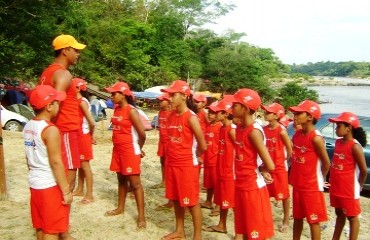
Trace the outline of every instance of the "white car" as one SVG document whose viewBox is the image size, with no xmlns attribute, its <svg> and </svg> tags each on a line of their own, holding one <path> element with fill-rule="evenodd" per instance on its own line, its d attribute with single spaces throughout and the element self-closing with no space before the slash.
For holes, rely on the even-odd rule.
<svg viewBox="0 0 370 240">
<path fill-rule="evenodd" d="M 22 131 L 25 125 L 29 120 L 23 116 L 14 112 L 8 110 L 1 105 L 1 110 L 0 114 L 1 122 L 3 129 L 11 131 Z"/>
</svg>

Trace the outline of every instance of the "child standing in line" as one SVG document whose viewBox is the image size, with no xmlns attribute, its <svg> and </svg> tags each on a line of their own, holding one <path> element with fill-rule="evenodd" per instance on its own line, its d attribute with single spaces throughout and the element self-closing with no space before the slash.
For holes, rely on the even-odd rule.
<svg viewBox="0 0 370 240">
<path fill-rule="evenodd" d="M 199 156 L 205 151 L 207 147 L 198 119 L 194 113 L 187 108 L 186 101 L 190 94 L 190 87 L 186 82 L 179 80 L 175 80 L 169 88 L 161 90 L 170 94 L 170 102 L 173 110 L 168 119 L 168 123 L 167 127 L 169 140 L 167 147 L 166 160 L 167 164 L 166 171 L 166 197 L 174 203 L 176 222 L 176 230 L 173 232 L 161 238 L 162 240 L 179 239 L 185 239 L 184 219 L 185 207 L 189 209 L 192 216 L 194 232 L 193 233 L 193 240 L 201 240 L 201 228 L 202 220 L 201 211 L 199 203 Z"/>
<path fill-rule="evenodd" d="M 235 203 L 234 198 L 235 193 L 234 166 L 235 152 L 234 148 L 235 138 L 235 130 L 236 126 L 232 123 L 233 116 L 232 115 L 232 103 L 222 99 L 213 110 L 216 112 L 217 120 L 222 123 L 222 127 L 220 128 L 218 157 L 216 169 L 216 182 L 214 196 L 214 201 L 216 205 L 220 206 L 220 216 L 218 225 L 210 226 L 203 228 L 204 231 L 222 233 L 227 233 L 227 225 L 226 225 L 228 210 L 234 208 Z"/>
<path fill-rule="evenodd" d="M 354 114 L 350 112 L 345 112 L 334 118 L 329 118 L 329 121 L 336 123 L 336 135 L 340 138 L 336 140 L 330 173 L 330 200 L 331 206 L 335 208 L 335 212 L 337 216 L 336 221 L 335 228 L 332 240 L 339 240 L 347 218 L 350 226 L 349 239 L 357 239 L 360 225 L 358 216 L 361 212 L 360 201 L 360 191 L 361 191 L 367 176 L 367 169 L 363 147 L 365 147 L 367 142 L 366 134 L 360 125 L 358 117 Z"/>
<path fill-rule="evenodd" d="M 266 146 L 271 157 L 275 165 L 275 170 L 270 172 L 273 182 L 267 185 L 270 197 L 274 197 L 276 201 L 282 201 L 283 205 L 283 220 L 282 224 L 279 228 L 279 231 L 284 233 L 287 232 L 289 225 L 289 220 L 290 198 L 288 178 L 288 168 L 287 159 L 290 159 L 292 152 L 292 146 L 291 141 L 284 126 L 279 123 L 281 118 L 286 114 L 283 106 L 277 103 L 273 103 L 267 106 L 261 106 L 265 111 L 265 119 L 269 124 L 263 127 L 264 133 L 266 137 Z"/>
<path fill-rule="evenodd" d="M 66 97 L 65 92 L 57 91 L 52 87 L 48 85 L 39 85 L 31 92 L 29 101 L 37 115 L 27 123 L 23 132 L 27 162 L 29 170 L 28 179 L 30 187 L 31 197 L 30 202 L 33 227 L 36 229 L 36 236 L 38 240 L 45 239 L 61 239 L 63 234 L 65 239 L 75 239 L 68 234 L 69 223 L 70 205 L 73 199 L 69 186 L 66 173 L 67 170 L 62 161 L 62 154 L 61 133 L 51 120 L 56 117 L 59 111 L 59 101 L 63 101 Z"/>
<path fill-rule="evenodd" d="M 208 120 L 207 116 L 207 112 L 205 111 L 205 107 L 207 103 L 207 99 L 206 96 L 203 95 L 198 93 L 195 93 L 192 99 L 196 109 L 196 114 L 198 118 L 199 122 L 201 126 L 202 133 L 205 134 L 207 126 Z"/>
<path fill-rule="evenodd" d="M 272 212 L 265 180 L 272 181 L 271 176 L 266 172 L 274 170 L 274 164 L 265 146 L 265 137 L 261 126 L 253 120 L 253 115 L 261 104 L 261 100 L 257 92 L 250 89 L 240 89 L 234 94 L 233 105 L 233 115 L 241 120 L 236 129 L 235 154 L 236 152 L 235 163 L 235 206 L 234 210 L 235 220 L 235 239 L 268 239 L 274 235 Z M 265 172 L 263 177 L 261 171 Z"/>
<path fill-rule="evenodd" d="M 78 180 L 77 189 L 73 193 L 74 196 L 84 196 L 82 200 L 78 203 L 84 204 L 88 204 L 94 201 L 93 192 L 93 174 L 91 169 L 90 162 L 93 158 L 93 152 L 92 145 L 94 141 L 93 136 L 95 125 L 95 121 L 92 116 L 90 111 L 91 107 L 88 99 L 81 94 L 87 90 L 87 85 L 86 81 L 80 78 L 72 78 L 72 84 L 76 87 L 77 95 L 77 99 L 80 99 L 80 109 L 79 113 L 81 120 L 81 127 L 79 133 L 79 150 L 81 162 L 81 166 L 78 170 Z M 86 178 L 86 192 L 85 196 L 83 191 L 84 185 L 84 181 Z"/>
<path fill-rule="evenodd" d="M 293 187 L 293 216 L 294 220 L 293 227 L 293 239 L 296 240 L 300 239 L 303 228 L 303 221 L 304 217 L 310 225 L 311 239 L 316 240 L 321 239 L 321 233 L 320 222 L 327 221 L 327 214 L 325 201 L 323 192 L 324 190 L 324 182 L 330 166 L 329 158 L 325 146 L 324 140 L 320 133 L 315 127 L 316 122 L 321 116 L 320 106 L 316 102 L 309 100 L 305 100 L 297 106 L 290 107 L 289 109 L 294 115 L 294 120 L 295 124 L 300 125 L 302 129 L 296 131 L 292 138 L 293 146 L 292 159 L 291 157 L 290 182 Z"/>
<path fill-rule="evenodd" d="M 135 108 L 133 94 L 130 90 L 129 86 L 124 82 L 117 82 L 112 86 L 104 89 L 111 93 L 112 102 L 117 105 L 111 120 L 112 124 L 113 132 L 112 138 L 113 144 L 112 162 L 111 160 L 110 170 L 116 172 L 118 181 L 118 205 L 116 209 L 106 212 L 104 216 L 112 216 L 124 213 L 125 202 L 129 183 L 135 196 L 138 211 L 137 228 L 142 229 L 146 228 L 146 222 L 144 210 L 144 193 L 140 175 L 141 171 L 140 167 L 141 163 L 141 158 L 145 156 L 145 154 L 142 149 L 146 139 L 145 131 L 138 112 Z"/>
<path fill-rule="evenodd" d="M 216 108 L 217 102 L 213 102 L 208 108 L 208 122 L 206 127 L 205 138 L 207 146 L 207 150 L 205 151 L 204 158 L 204 176 L 203 185 L 207 190 L 207 194 L 206 201 L 200 204 L 201 208 L 213 209 L 209 216 L 218 216 L 219 214 L 220 207 L 216 205 L 214 209 L 212 204 L 213 200 L 214 191 L 217 179 L 216 174 L 217 173 L 216 169 L 218 153 L 219 149 L 218 144 L 219 146 L 219 135 L 222 124 L 216 117 L 216 112 L 214 111 Z"/>
</svg>

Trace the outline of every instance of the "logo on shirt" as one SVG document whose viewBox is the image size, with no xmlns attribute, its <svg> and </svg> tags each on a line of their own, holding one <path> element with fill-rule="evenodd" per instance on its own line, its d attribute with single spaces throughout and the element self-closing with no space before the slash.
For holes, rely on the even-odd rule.
<svg viewBox="0 0 370 240">
<path fill-rule="evenodd" d="M 344 168 L 342 164 L 340 164 L 332 163 L 331 168 L 335 169 L 336 170 L 340 170 L 340 171 L 344 169 L 342 168 Z"/>
<path fill-rule="evenodd" d="M 259 238 L 259 232 L 258 232 L 255 230 L 253 230 L 250 234 L 252 239 L 256 239 Z"/>
<path fill-rule="evenodd" d="M 345 160 L 345 155 L 342 153 L 334 153 L 334 155 L 338 157 L 339 160 Z"/>
<path fill-rule="evenodd" d="M 121 116 L 112 116 L 112 119 L 116 119 L 118 121 L 122 121 L 123 117 Z"/>
<path fill-rule="evenodd" d="M 211 138 L 215 137 L 214 136 L 214 133 L 212 132 L 208 133 L 206 133 L 207 136 Z"/>
</svg>

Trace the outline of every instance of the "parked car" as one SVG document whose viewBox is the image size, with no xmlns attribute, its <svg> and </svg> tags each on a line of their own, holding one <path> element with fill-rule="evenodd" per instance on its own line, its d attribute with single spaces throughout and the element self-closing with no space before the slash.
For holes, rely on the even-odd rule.
<svg viewBox="0 0 370 240">
<path fill-rule="evenodd" d="M 329 113 L 325 113 L 327 114 L 322 114 L 321 118 L 318 121 L 315 126 L 322 134 L 325 139 L 326 145 L 326 149 L 328 153 L 330 159 L 332 159 L 333 154 L 334 150 L 335 141 L 338 137 L 336 135 L 335 130 L 336 124 L 328 121 L 329 118 L 335 117 L 340 114 Z M 370 176 L 369 178 L 370 172 L 370 117 L 364 116 L 358 116 L 360 123 L 361 127 L 363 128 L 366 133 L 367 137 L 367 144 L 364 149 L 364 152 L 366 160 L 368 176 L 366 181 L 364 185 L 364 189 L 370 190 Z M 287 129 L 289 137 L 292 137 L 294 133 L 293 123 L 290 123 Z"/>
<path fill-rule="evenodd" d="M 12 111 L 8 110 L 1 105 L 1 120 L 2 128 L 6 130 L 13 131 L 22 131 L 25 125 L 29 120 L 23 116 Z"/>
</svg>

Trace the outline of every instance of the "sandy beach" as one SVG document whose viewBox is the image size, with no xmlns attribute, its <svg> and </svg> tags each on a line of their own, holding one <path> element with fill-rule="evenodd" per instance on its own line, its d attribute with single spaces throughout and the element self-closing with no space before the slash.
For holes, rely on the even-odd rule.
<svg viewBox="0 0 370 240">
<path fill-rule="evenodd" d="M 95 138 L 98 144 L 94 146 L 94 159 L 91 163 L 94 175 L 94 191 L 95 201 L 89 204 L 77 204 L 83 197 L 75 197 L 72 206 L 70 220 L 70 232 L 78 240 L 130 240 L 138 239 L 149 240 L 153 239 L 158 240 L 163 236 L 173 231 L 175 226 L 174 214 L 172 210 L 158 211 L 155 207 L 166 202 L 164 195 L 164 189 L 154 189 L 150 187 L 160 182 L 160 166 L 159 159 L 156 155 L 158 138 L 158 131 L 154 130 L 146 131 L 147 139 L 144 149 L 146 156 L 142 161 L 142 180 L 145 192 L 147 226 L 146 230 L 136 230 L 136 224 L 137 212 L 135 200 L 128 196 L 124 214 L 105 218 L 104 213 L 108 210 L 115 209 L 117 202 L 117 181 L 115 173 L 110 171 L 109 167 L 112 149 L 111 131 L 107 130 L 109 119 L 97 123 Z M 3 131 L 4 153 L 6 172 L 8 200 L 0 202 L 0 239 L 11 240 L 21 240 L 35 239 L 34 230 L 32 226 L 29 207 L 29 191 L 27 179 L 28 172 L 24 153 L 22 133 Z M 359 239 L 365 240 L 370 238 L 370 222 L 366 221 L 370 218 L 370 198 L 361 196 L 361 201 L 363 212 L 360 219 L 360 232 Z M 275 235 L 273 239 L 282 240 L 292 238 L 292 220 L 287 233 L 279 233 L 278 228 L 282 221 L 282 212 L 281 203 L 277 206 L 272 204 L 275 226 Z M 233 214 L 230 210 L 228 218 L 228 234 L 203 232 L 203 239 L 214 240 L 233 239 L 234 233 Z M 335 215 L 327 200 L 329 216 L 329 221 L 323 224 L 322 239 L 330 239 L 334 230 Z M 209 217 L 210 210 L 202 209 L 204 226 L 217 224 L 219 217 Z M 191 216 L 186 216 L 186 230 L 187 240 L 192 238 L 192 227 Z M 305 222 L 302 239 L 309 239 L 309 228 Z M 156 111 L 146 111 L 150 118 L 156 115 Z M 205 193 L 201 193 L 201 201 L 205 200 Z M 343 233 L 342 239 L 347 239 Z M 109 109 L 108 114 L 113 113 Z"/>
</svg>

